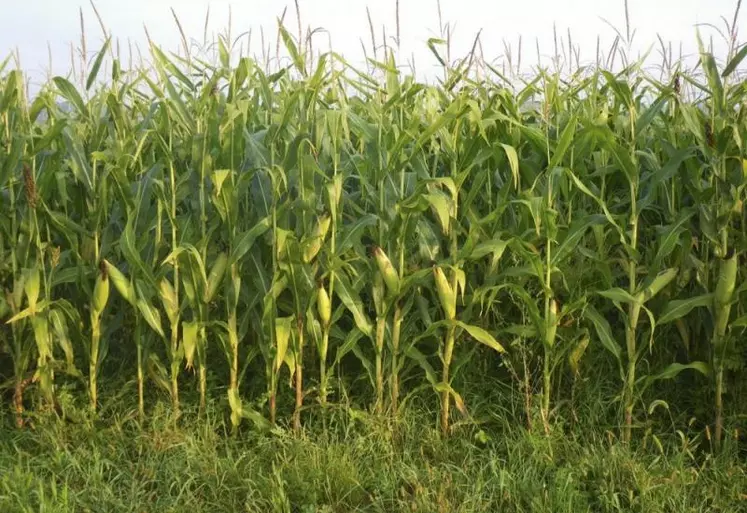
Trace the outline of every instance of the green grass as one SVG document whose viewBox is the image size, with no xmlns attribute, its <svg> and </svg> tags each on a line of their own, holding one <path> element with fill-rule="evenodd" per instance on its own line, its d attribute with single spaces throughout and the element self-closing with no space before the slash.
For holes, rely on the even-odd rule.
<svg viewBox="0 0 747 513">
<path fill-rule="evenodd" d="M 411 404 L 393 427 L 355 408 L 329 410 L 324 419 L 318 413 L 310 415 L 303 432 L 295 436 L 282 429 L 263 434 L 250 429 L 231 437 L 216 404 L 209 403 L 206 420 L 198 420 L 194 412 L 185 412 L 181 427 L 175 428 L 163 403 L 158 403 L 146 426 L 139 427 L 134 415 L 124 410 L 111 412 L 107 423 L 66 420 L 37 417 L 33 430 L 15 431 L 3 424 L 0 433 L 0 512 L 30 512 L 321 512 L 626 512 L 737 512 L 747 507 L 747 472 L 732 447 L 714 459 L 693 445 L 685 452 L 674 437 L 664 440 L 660 451 L 654 446 L 626 447 L 611 441 L 602 430 L 590 429 L 584 439 L 558 431 L 550 437 L 529 433 L 520 426 L 491 427 L 489 440 L 479 436 L 480 430 L 467 426 L 458 429 L 459 435 L 443 440 L 433 422 L 434 414 Z M 491 411 L 476 412 L 490 418 Z"/>
</svg>

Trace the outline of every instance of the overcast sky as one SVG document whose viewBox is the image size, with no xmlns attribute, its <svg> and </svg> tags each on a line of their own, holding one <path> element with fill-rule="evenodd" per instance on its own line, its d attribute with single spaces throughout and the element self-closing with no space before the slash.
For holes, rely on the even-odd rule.
<svg viewBox="0 0 747 513">
<path fill-rule="evenodd" d="M 497 58 L 504 54 L 504 40 L 517 52 L 519 35 L 523 37 L 523 63 L 530 65 L 537 61 L 536 40 L 545 56 L 553 54 L 553 22 L 566 42 L 569 29 L 574 45 L 580 45 L 582 61 L 594 61 L 597 36 L 601 36 L 603 51 L 609 47 L 616 35 L 604 20 L 625 32 L 624 0 L 441 0 L 442 20 L 452 25 L 453 57 L 465 55 L 480 28 L 484 54 L 488 59 Z M 229 5 L 232 12 L 232 34 L 234 38 L 252 29 L 252 52 L 260 52 L 260 26 L 274 45 L 276 20 L 287 4 L 286 26 L 294 34 L 298 33 L 294 2 L 263 0 L 96 0 L 96 5 L 108 30 L 119 40 L 124 55 L 128 40 L 139 43 L 145 50 L 143 24 L 147 27 L 153 39 L 166 49 L 178 50 L 179 34 L 170 10 L 174 8 L 189 38 L 202 42 L 207 10 L 210 6 L 208 37 L 228 29 Z M 70 43 L 80 45 L 79 7 L 83 9 L 90 58 L 103 41 L 102 32 L 89 2 L 76 0 L 0 0 L 0 60 L 18 48 L 23 67 L 35 77 L 47 75 L 50 47 L 53 73 L 67 75 L 70 69 Z M 378 44 L 382 39 L 382 27 L 386 27 L 388 37 L 395 36 L 395 0 L 299 0 L 303 27 L 324 28 L 329 33 L 316 35 L 313 42 L 316 48 L 327 48 L 329 36 L 334 49 L 357 63 L 362 55 L 360 39 L 370 48 L 370 35 L 366 11 L 369 6 Z M 665 42 L 672 42 L 677 54 L 681 42 L 686 54 L 696 49 L 695 26 L 699 23 L 714 23 L 723 29 L 722 15 L 731 21 L 737 0 L 629 0 L 630 22 L 636 30 L 634 48 L 640 51 L 657 42 L 657 33 Z M 437 0 L 400 0 L 401 59 L 414 58 L 418 72 L 426 72 L 436 64 L 426 46 L 427 38 L 440 36 Z M 746 5 L 740 14 L 738 26 L 747 27 L 747 9 Z M 712 29 L 701 28 L 706 38 L 717 34 Z"/>
</svg>

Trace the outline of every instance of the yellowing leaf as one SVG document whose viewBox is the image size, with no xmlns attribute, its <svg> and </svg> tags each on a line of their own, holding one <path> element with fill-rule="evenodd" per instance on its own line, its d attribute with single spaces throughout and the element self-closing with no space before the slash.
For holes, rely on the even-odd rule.
<svg viewBox="0 0 747 513">
<path fill-rule="evenodd" d="M 467 331 L 471 337 L 477 341 L 498 352 L 501 353 L 505 352 L 505 349 L 489 332 L 482 328 L 477 326 L 467 324 L 460 321 L 456 321 L 457 325 Z"/>
</svg>

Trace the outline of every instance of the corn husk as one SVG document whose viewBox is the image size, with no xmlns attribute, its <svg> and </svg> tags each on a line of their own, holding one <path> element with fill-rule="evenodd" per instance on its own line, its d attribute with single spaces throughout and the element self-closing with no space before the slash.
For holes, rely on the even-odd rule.
<svg viewBox="0 0 747 513">
<path fill-rule="evenodd" d="M 98 272 L 93 294 L 93 311 L 99 316 L 104 310 L 108 302 L 109 296 L 109 282 L 108 275 L 105 270 L 104 272 Z"/>
<path fill-rule="evenodd" d="M 320 217 L 316 225 L 311 238 L 305 246 L 304 251 L 303 259 L 305 263 L 310 263 L 318 254 L 322 247 L 331 223 L 331 218 L 329 215 L 325 215 Z"/>
<path fill-rule="evenodd" d="M 320 284 L 317 290 L 317 306 L 318 312 L 322 326 L 326 329 L 329 325 L 331 320 L 331 303 L 330 298 L 324 286 Z"/>
<path fill-rule="evenodd" d="M 557 307 L 557 303 L 554 298 L 550 300 L 548 319 L 547 317 L 546 322 L 545 343 L 548 347 L 552 347 L 555 341 L 558 323 Z"/>
<path fill-rule="evenodd" d="M 454 320 L 456 316 L 456 291 L 453 290 L 446 277 L 442 269 L 438 266 L 434 266 L 434 277 L 439 298 L 447 319 Z"/>
<path fill-rule="evenodd" d="M 390 295 L 397 295 L 399 292 L 399 286 L 400 286 L 398 274 L 385 252 L 378 245 L 373 251 L 377 265 L 387 287 L 387 289 Z"/>
<path fill-rule="evenodd" d="M 134 305 L 136 304 L 136 299 L 135 290 L 131 282 L 119 269 L 108 261 L 104 259 L 104 264 L 106 268 L 106 271 L 114 286 L 118 292 L 129 304 Z"/>
</svg>

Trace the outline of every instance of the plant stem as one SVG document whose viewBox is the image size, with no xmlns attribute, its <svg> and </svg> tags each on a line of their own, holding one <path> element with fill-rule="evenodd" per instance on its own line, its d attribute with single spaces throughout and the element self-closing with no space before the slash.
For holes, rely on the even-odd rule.
<svg viewBox="0 0 747 513">
<path fill-rule="evenodd" d="M 399 383 L 398 360 L 399 345 L 401 332 L 402 320 L 402 310 L 399 301 L 395 306 L 392 330 L 392 344 L 391 371 L 392 375 L 391 382 L 391 410 L 393 415 L 397 415 L 399 394 Z"/>
<path fill-rule="evenodd" d="M 90 355 L 89 370 L 89 386 L 91 406 L 91 411 L 96 412 L 97 408 L 97 376 L 99 352 L 100 334 L 100 323 L 96 316 L 92 315 L 91 353 Z"/>
<path fill-rule="evenodd" d="M 717 363 L 715 399 L 715 420 L 714 441 L 715 447 L 718 452 L 721 448 L 721 445 L 723 429 L 723 382 L 724 372 L 723 363 L 719 360 Z"/>
<path fill-rule="evenodd" d="M 441 431 L 443 436 L 448 436 L 449 426 L 450 394 L 448 389 L 450 380 L 449 370 L 452 357 L 455 340 L 455 331 L 456 327 L 453 324 L 449 326 L 446 337 L 445 346 L 443 366 L 442 381 L 447 388 L 442 391 L 441 396 L 441 415 L 440 419 Z"/>
<path fill-rule="evenodd" d="M 543 364 L 543 388 L 542 413 L 544 426 L 546 434 L 549 434 L 549 422 L 550 400 L 551 383 L 550 366 L 551 349 L 545 345 Z"/>
<path fill-rule="evenodd" d="M 135 332 L 137 355 L 137 369 L 138 391 L 138 417 L 140 422 L 142 423 L 145 417 L 144 406 L 144 382 L 143 359 L 141 324 L 140 316 L 136 315 L 135 328 Z"/>
<path fill-rule="evenodd" d="M 376 325 L 376 355 L 375 360 L 376 382 L 376 401 L 375 410 L 377 414 L 381 414 L 383 407 L 383 360 L 383 351 L 385 335 L 386 319 L 384 316 L 377 318 Z"/>
<path fill-rule="evenodd" d="M 298 348 L 296 357 L 295 370 L 295 408 L 293 416 L 293 426 L 295 431 L 298 432 L 301 430 L 301 410 L 303 406 L 303 363 L 304 329 L 302 320 L 299 314 L 297 321 Z"/>
<path fill-rule="evenodd" d="M 326 406 L 327 402 L 328 387 L 327 380 L 327 356 L 329 340 L 329 327 L 323 327 L 322 344 L 320 354 L 320 401 L 323 406 Z"/>
<path fill-rule="evenodd" d="M 180 413 L 180 408 L 178 384 L 179 361 L 177 360 L 179 336 L 178 329 L 178 325 L 172 325 L 171 336 L 171 353 L 172 357 L 171 368 L 171 386 L 172 406 L 174 411 L 175 417 L 178 417 Z"/>
<path fill-rule="evenodd" d="M 626 341 L 628 357 L 628 366 L 623 397 L 624 397 L 624 419 L 623 440 L 626 444 L 631 441 L 632 421 L 632 414 L 634 402 L 634 389 L 636 370 L 635 354 L 636 352 L 636 328 L 633 326 L 629 326 L 626 330 Z M 631 306 L 631 317 L 632 315 L 632 305 Z"/>
</svg>

